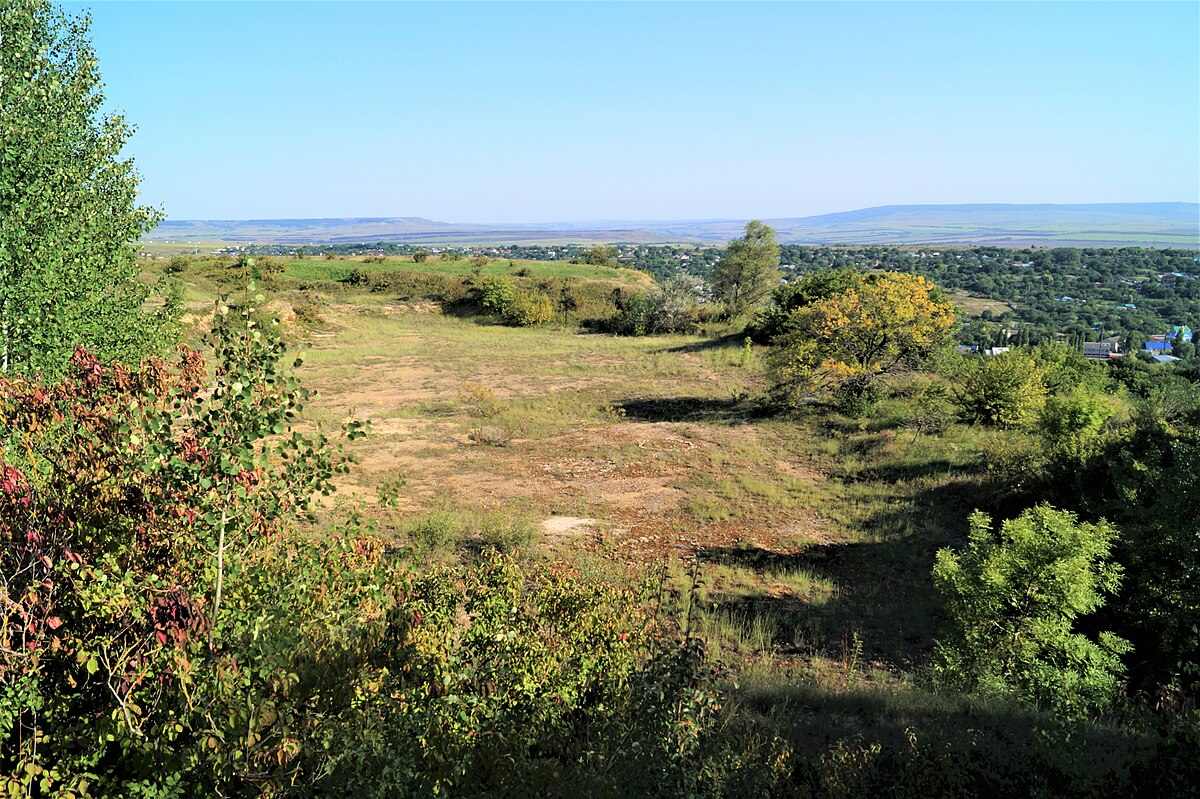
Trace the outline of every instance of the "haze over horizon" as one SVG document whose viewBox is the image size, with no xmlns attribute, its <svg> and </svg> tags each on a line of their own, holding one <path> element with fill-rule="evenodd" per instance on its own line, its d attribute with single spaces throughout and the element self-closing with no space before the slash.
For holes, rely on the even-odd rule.
<svg viewBox="0 0 1200 799">
<path fill-rule="evenodd" d="M 110 109 L 121 110 L 139 129 L 126 149 L 144 178 L 142 199 L 177 220 L 413 217 L 469 223 L 792 218 L 898 204 L 1200 202 L 1200 6 L 1194 3 L 837 4 L 167 3 L 90 3 L 93 37 Z"/>
</svg>

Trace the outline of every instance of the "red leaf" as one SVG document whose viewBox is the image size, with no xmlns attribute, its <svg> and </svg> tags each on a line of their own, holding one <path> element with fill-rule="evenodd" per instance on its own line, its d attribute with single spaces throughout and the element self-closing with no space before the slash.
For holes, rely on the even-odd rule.
<svg viewBox="0 0 1200 799">
<path fill-rule="evenodd" d="M 46 624 L 52 630 L 56 630 L 63 624 L 60 618 L 56 616 L 47 619 Z"/>
</svg>

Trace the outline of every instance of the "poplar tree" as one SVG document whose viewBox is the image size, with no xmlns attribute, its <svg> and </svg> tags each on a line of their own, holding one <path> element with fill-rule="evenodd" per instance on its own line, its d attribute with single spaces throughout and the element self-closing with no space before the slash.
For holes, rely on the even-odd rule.
<svg viewBox="0 0 1200 799">
<path fill-rule="evenodd" d="M 753 220 L 746 225 L 743 237 L 731 241 L 715 267 L 711 280 L 715 298 L 724 303 L 729 318 L 736 318 L 768 297 L 780 281 L 779 262 L 780 251 L 773 229 L 761 221 Z"/>
<path fill-rule="evenodd" d="M 120 155 L 133 130 L 121 114 L 104 114 L 103 84 L 88 33 L 90 17 L 68 15 L 45 0 L 6 0 L 0 7 L 0 244 L 0 373 L 60 375 L 76 345 L 85 347 L 103 360 L 131 362 L 169 342 L 177 312 L 175 301 L 160 302 L 156 311 L 147 310 L 152 290 L 139 281 L 134 244 L 163 218 L 160 211 L 137 204 L 139 178 L 130 159 Z"/>
</svg>

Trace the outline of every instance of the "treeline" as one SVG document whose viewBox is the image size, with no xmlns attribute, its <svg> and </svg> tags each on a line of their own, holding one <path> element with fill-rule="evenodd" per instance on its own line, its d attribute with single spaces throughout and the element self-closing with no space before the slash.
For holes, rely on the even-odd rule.
<svg viewBox="0 0 1200 799">
<path fill-rule="evenodd" d="M 985 312 L 980 320 L 969 320 L 962 334 L 963 342 L 988 346 L 1007 342 L 1009 329 L 1025 344 L 1053 340 L 1060 334 L 1078 341 L 1095 341 L 1102 335 L 1121 335 L 1129 347 L 1138 347 L 1152 335 L 1164 333 L 1171 325 L 1192 325 L 1200 319 L 1200 252 L 1144 248 L 1076 249 L 925 248 L 916 250 L 885 247 L 835 248 L 786 245 L 781 248 L 781 261 L 800 273 L 840 268 L 893 270 L 923 275 L 947 290 L 963 292 L 1009 305 L 1011 310 L 999 313 Z"/>
<path fill-rule="evenodd" d="M 887 270 L 923 275 L 948 291 L 958 291 L 1006 305 L 1007 311 L 986 310 L 965 320 L 959 341 L 966 344 L 987 347 L 1012 343 L 1028 345 L 1057 340 L 1075 345 L 1113 335 L 1121 335 L 1126 349 L 1138 348 L 1151 336 L 1161 334 L 1176 324 L 1200 328 L 1200 252 L 1136 247 L 1096 249 L 1058 248 L 1008 249 L 991 247 L 969 248 L 827 247 L 780 245 L 779 262 L 784 280 L 826 269 Z M 608 247 L 527 245 L 443 247 L 436 250 L 464 256 L 628 266 L 650 274 L 661 284 L 680 274 L 711 280 L 725 247 L 626 244 Z M 265 245 L 249 248 L 250 254 L 307 256 L 416 255 L 430 249 L 415 245 L 378 242 L 368 243 L 299 246 Z M 601 262 L 595 259 L 598 250 L 610 251 Z"/>
</svg>

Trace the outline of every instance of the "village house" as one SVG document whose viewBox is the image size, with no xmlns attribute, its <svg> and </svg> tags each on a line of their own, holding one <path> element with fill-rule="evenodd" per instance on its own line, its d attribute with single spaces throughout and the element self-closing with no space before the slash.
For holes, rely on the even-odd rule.
<svg viewBox="0 0 1200 799">
<path fill-rule="evenodd" d="M 1112 336 L 1095 342 L 1085 342 L 1083 346 L 1083 351 L 1085 358 L 1097 360 L 1108 360 L 1122 357 L 1120 350 L 1120 340 L 1118 336 Z"/>
<path fill-rule="evenodd" d="M 1173 346 L 1171 341 L 1164 335 L 1155 335 L 1145 342 L 1143 350 L 1152 355 L 1170 355 Z"/>
</svg>

